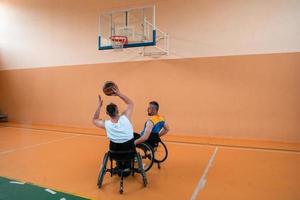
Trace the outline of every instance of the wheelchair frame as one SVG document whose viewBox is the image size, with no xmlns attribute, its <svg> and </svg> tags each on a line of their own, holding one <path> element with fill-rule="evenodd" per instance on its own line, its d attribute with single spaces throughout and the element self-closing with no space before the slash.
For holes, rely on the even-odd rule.
<svg viewBox="0 0 300 200">
<path fill-rule="evenodd" d="M 168 151 L 166 146 L 160 138 L 159 138 L 158 142 L 154 145 L 154 149 L 149 143 L 145 142 L 142 143 L 138 145 L 137 146 L 138 149 L 142 149 L 144 153 L 145 154 L 141 155 L 142 160 L 148 159 L 150 160 L 150 164 L 144 167 L 146 172 L 152 168 L 153 163 L 157 163 L 158 167 L 159 170 L 160 168 L 160 164 L 166 160 L 168 156 Z M 155 155 L 156 150 L 158 146 L 159 146 L 161 145 L 164 150 L 165 154 L 163 158 L 156 158 Z M 150 152 L 152 153 L 147 153 Z M 144 161 L 143 163 L 145 163 Z"/>
<path fill-rule="evenodd" d="M 121 177 L 119 190 L 120 194 L 123 194 L 124 190 L 123 182 L 125 169 L 121 169 L 117 168 L 117 170 L 112 169 L 113 163 L 113 161 L 120 162 L 129 162 L 131 163 L 130 168 L 130 172 L 133 177 L 135 172 L 136 172 L 141 174 L 144 187 L 146 187 L 148 183 L 145 171 L 143 166 L 142 159 L 139 153 L 138 152 L 128 151 L 114 151 L 110 150 L 104 155 L 102 164 L 98 178 L 98 183 L 97 181 L 98 189 L 102 187 L 103 180 L 106 173 L 107 172 L 109 172 L 112 177 L 115 174 L 120 174 Z M 139 168 L 134 168 L 135 158 L 137 159 L 138 167 Z M 107 163 L 109 159 L 110 161 L 110 167 L 111 168 L 107 169 Z"/>
</svg>

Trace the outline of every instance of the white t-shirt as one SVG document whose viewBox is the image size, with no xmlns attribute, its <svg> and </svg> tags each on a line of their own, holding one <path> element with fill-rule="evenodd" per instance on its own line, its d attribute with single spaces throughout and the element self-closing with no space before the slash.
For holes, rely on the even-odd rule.
<svg viewBox="0 0 300 200">
<path fill-rule="evenodd" d="M 126 115 L 121 115 L 117 123 L 110 122 L 112 121 L 110 120 L 105 120 L 105 127 L 107 135 L 107 136 L 110 140 L 111 141 L 115 143 L 123 143 L 133 139 L 134 135 L 133 134 L 133 128 L 131 123 L 127 117 Z"/>
</svg>

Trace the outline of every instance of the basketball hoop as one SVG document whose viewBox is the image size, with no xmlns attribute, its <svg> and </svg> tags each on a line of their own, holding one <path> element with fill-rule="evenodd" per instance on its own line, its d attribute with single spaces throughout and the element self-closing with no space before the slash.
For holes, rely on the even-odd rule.
<svg viewBox="0 0 300 200">
<path fill-rule="evenodd" d="M 128 43 L 128 38 L 125 36 L 111 36 L 110 39 L 111 39 L 112 47 L 115 50 L 122 50 L 125 44 L 126 46 Z"/>
</svg>

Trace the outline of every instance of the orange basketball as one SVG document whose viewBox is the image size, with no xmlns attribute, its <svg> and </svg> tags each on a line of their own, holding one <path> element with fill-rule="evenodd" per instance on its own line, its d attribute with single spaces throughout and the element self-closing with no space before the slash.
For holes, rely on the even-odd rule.
<svg viewBox="0 0 300 200">
<path fill-rule="evenodd" d="M 106 81 L 104 84 L 102 89 L 103 89 L 104 94 L 107 94 L 105 95 L 110 96 L 114 94 L 114 91 L 112 89 L 113 87 L 118 88 L 116 84 L 112 81 Z"/>
</svg>

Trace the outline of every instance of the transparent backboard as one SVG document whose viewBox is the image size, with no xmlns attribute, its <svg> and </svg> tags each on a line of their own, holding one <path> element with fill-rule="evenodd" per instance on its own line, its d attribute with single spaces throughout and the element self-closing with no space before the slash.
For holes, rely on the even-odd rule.
<svg viewBox="0 0 300 200">
<path fill-rule="evenodd" d="M 152 46 L 156 44 L 156 39 L 155 16 L 155 6 L 150 6 L 146 7 L 126 9 L 113 11 L 100 14 L 99 25 L 98 50 L 102 50 L 113 49 L 113 43 L 112 39 L 115 36 L 123 36 L 127 38 L 126 44 L 124 44 L 123 48 L 136 47 L 148 46 Z"/>
</svg>

